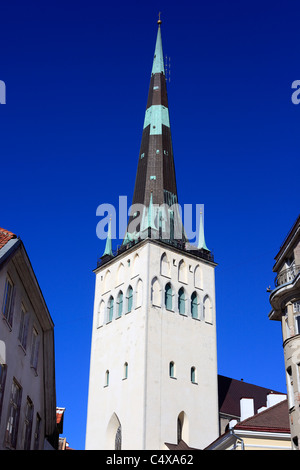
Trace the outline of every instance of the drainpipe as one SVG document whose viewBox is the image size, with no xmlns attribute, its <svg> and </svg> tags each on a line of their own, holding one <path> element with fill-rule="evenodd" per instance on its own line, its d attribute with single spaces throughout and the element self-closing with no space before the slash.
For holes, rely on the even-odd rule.
<svg viewBox="0 0 300 470">
<path fill-rule="evenodd" d="M 241 444 L 241 450 L 245 450 L 244 445 L 244 440 L 238 436 L 234 433 L 233 429 L 230 429 L 230 435 L 231 435 L 236 438 L 236 440 L 240 442 Z"/>
</svg>

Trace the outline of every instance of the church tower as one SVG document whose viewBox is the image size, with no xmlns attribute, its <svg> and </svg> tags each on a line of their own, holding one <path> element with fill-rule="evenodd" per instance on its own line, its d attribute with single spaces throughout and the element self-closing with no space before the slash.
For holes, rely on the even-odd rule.
<svg viewBox="0 0 300 470">
<path fill-rule="evenodd" d="M 185 234 L 177 207 L 178 203 L 161 35 L 161 22 L 159 19 L 157 36 L 133 198 L 133 206 L 123 244 L 113 253 L 109 231 L 104 253 L 95 270 L 96 278 L 91 351 L 86 440 L 86 449 L 156 450 L 167 449 L 167 444 L 178 444 L 182 439 L 189 447 L 201 449 L 218 437 L 218 409 L 216 336 L 214 258 L 205 243 L 201 217 L 198 247 L 191 246 Z"/>
</svg>

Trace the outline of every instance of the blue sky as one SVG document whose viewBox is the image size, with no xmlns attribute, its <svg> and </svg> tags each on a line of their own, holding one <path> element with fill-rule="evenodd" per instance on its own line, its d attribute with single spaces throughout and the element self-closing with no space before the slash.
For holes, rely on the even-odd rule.
<svg viewBox="0 0 300 470">
<path fill-rule="evenodd" d="M 206 244 L 215 254 L 218 351 L 218 368 L 220 374 L 282 391 L 286 391 L 280 323 L 268 321 L 270 307 L 266 287 L 274 285 L 273 263 L 280 245 L 299 213 L 299 144 L 300 105 L 291 103 L 292 81 L 300 79 L 299 24 L 300 4 L 296 1 L 194 1 L 110 2 L 53 0 L 40 2 L 15 0 L 1 5 L 0 54 L 0 79 L 6 83 L 7 104 L 0 107 L 0 124 L 1 226 L 19 235 L 23 240 L 55 324 L 57 404 L 66 407 L 64 432 L 71 446 L 77 449 L 84 449 L 94 285 L 94 269 L 105 244 L 96 237 L 96 208 L 103 203 L 118 205 L 119 194 L 132 198 L 157 29 L 158 10 L 162 12 L 162 33 L 164 53 L 171 58 L 171 80 L 168 87 L 170 117 L 179 199 L 180 203 L 204 204 Z"/>
</svg>

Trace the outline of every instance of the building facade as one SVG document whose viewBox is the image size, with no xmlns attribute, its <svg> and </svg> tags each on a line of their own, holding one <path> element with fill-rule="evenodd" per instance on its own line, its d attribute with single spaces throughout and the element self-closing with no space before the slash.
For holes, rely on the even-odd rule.
<svg viewBox="0 0 300 470">
<path fill-rule="evenodd" d="M 203 448 L 218 436 L 218 400 L 215 289 L 215 262 L 212 254 L 206 247 L 202 224 L 200 230 L 198 247 L 191 246 L 186 237 L 176 205 L 178 201 L 161 38 L 161 27 L 159 23 L 133 199 L 133 207 L 123 245 L 113 253 L 109 234 L 104 252 L 95 271 L 96 277 L 91 351 L 86 440 L 86 449 L 167 449 L 166 442 L 170 445 L 182 442 L 193 448 Z"/>
<path fill-rule="evenodd" d="M 275 281 L 275 289 L 270 292 L 270 301 L 272 309 L 268 317 L 272 320 L 280 321 L 282 326 L 283 346 L 289 407 L 291 434 L 293 448 L 299 450 L 300 441 L 300 216 L 299 216 L 284 241 L 278 253 L 275 258 L 275 263 L 273 270 L 277 275 Z"/>
<path fill-rule="evenodd" d="M 41 291 L 22 241 L 9 231 L 0 228 L 0 305 L 1 309 L 0 330 L 0 449 L 33 450 L 56 449 L 58 444 L 58 434 L 56 424 L 56 400 L 54 342 L 54 326 Z"/>
<path fill-rule="evenodd" d="M 242 399 L 241 407 L 248 411 L 245 418 L 242 414 L 242 420 L 239 422 L 235 421 L 230 423 L 230 427 L 217 439 L 208 446 L 205 450 L 281 450 L 291 450 L 291 436 L 289 422 L 288 404 L 286 399 L 284 400 L 279 396 L 275 397 L 281 401 L 271 405 L 274 401 L 274 395 L 267 397 L 271 399 L 269 404 L 267 399 L 266 406 L 254 413 L 254 404 L 251 398 L 246 398 Z"/>
</svg>

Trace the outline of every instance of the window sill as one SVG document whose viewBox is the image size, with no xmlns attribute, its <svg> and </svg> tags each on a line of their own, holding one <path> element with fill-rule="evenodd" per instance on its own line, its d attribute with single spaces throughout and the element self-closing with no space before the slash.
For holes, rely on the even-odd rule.
<svg viewBox="0 0 300 470">
<path fill-rule="evenodd" d="M 24 354 L 25 356 L 26 354 L 26 350 L 22 344 L 20 342 L 18 345 Z"/>
<path fill-rule="evenodd" d="M 37 369 L 31 365 L 30 367 L 32 370 L 35 376 L 37 377 L 38 375 Z"/>
<path fill-rule="evenodd" d="M 2 318 L 4 322 L 9 330 L 10 331 L 12 331 L 12 324 L 11 326 L 7 319 L 3 314 L 2 312 Z"/>
<path fill-rule="evenodd" d="M 177 380 L 177 377 L 171 376 L 169 376 L 170 379 Z"/>
</svg>

